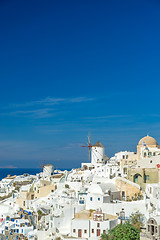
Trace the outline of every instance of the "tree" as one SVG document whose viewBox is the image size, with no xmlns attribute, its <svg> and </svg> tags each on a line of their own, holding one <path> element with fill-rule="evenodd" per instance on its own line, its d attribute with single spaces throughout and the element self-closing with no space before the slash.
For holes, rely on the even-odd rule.
<svg viewBox="0 0 160 240">
<path fill-rule="evenodd" d="M 102 234 L 101 237 L 102 240 L 139 240 L 140 238 L 140 230 L 136 228 L 128 222 L 125 222 L 127 223 L 117 225 L 116 227 L 110 230 L 108 234 Z"/>
<path fill-rule="evenodd" d="M 143 213 L 142 215 L 139 211 L 135 211 L 137 212 L 131 214 L 130 217 L 130 224 L 131 224 L 136 228 L 140 230 L 140 229 L 143 225 Z"/>
<path fill-rule="evenodd" d="M 101 236 L 101 240 L 109 240 L 109 235 L 105 233 L 104 232 Z"/>
<path fill-rule="evenodd" d="M 43 215 L 42 211 L 40 210 L 37 211 L 38 215 Z"/>
</svg>

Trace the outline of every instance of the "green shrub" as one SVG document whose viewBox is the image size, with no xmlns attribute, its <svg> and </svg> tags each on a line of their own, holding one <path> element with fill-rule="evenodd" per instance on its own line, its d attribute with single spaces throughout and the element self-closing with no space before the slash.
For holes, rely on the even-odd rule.
<svg viewBox="0 0 160 240">
<path fill-rule="evenodd" d="M 105 234 L 105 233 L 101 235 L 101 239 L 104 240 L 140 240 L 140 230 L 136 228 L 131 224 L 129 222 L 125 222 L 127 223 L 117 225 L 116 227 L 110 230 L 108 234 Z"/>
</svg>

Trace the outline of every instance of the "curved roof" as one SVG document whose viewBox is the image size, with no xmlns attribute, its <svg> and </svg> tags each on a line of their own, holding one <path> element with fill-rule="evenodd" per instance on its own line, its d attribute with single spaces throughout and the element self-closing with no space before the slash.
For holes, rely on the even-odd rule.
<svg viewBox="0 0 160 240">
<path fill-rule="evenodd" d="M 94 147 L 99 147 L 104 148 L 104 147 L 98 140 L 97 143 L 91 146 Z"/>
<path fill-rule="evenodd" d="M 148 135 L 144 137 L 139 141 L 138 145 L 143 145 L 143 141 L 146 145 L 151 146 L 156 146 L 154 145 L 158 146 L 158 144 L 156 140 L 152 137 Z"/>
</svg>

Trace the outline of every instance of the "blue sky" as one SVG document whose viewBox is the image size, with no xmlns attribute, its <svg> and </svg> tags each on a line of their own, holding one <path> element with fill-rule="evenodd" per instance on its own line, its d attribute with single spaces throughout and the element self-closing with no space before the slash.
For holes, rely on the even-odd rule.
<svg viewBox="0 0 160 240">
<path fill-rule="evenodd" d="M 158 1 L 136 1 L 120 0 L 106 1 L 82 1 L 63 1 L 59 0 L 45 1 L 17 1 L 6 0 L 8 1 L 0 1 L 0 133 L 0 167 L 6 166 L 25 167 L 39 167 L 44 159 L 59 168 L 79 167 L 81 161 L 87 161 L 88 154 L 86 149 L 79 147 L 87 142 L 87 135 L 91 134 L 93 144 L 99 139 L 106 148 L 106 153 L 111 157 L 116 151 L 127 150 L 135 151 L 138 140 L 148 133 L 160 143 L 160 102 L 159 98 L 160 86 L 160 5 Z"/>
</svg>

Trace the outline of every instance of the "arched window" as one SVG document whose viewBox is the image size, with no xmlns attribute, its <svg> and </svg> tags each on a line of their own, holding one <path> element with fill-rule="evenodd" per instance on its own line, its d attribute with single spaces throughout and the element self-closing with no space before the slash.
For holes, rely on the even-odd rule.
<svg viewBox="0 0 160 240">
<path fill-rule="evenodd" d="M 149 231 L 151 235 L 155 235 L 153 234 L 157 233 L 157 223 L 155 219 L 151 218 L 150 218 L 147 223 L 147 227 L 148 233 Z"/>
<path fill-rule="evenodd" d="M 134 177 L 134 181 L 135 183 L 139 181 L 140 177 L 141 178 L 143 177 L 139 174 L 135 174 Z"/>
</svg>

